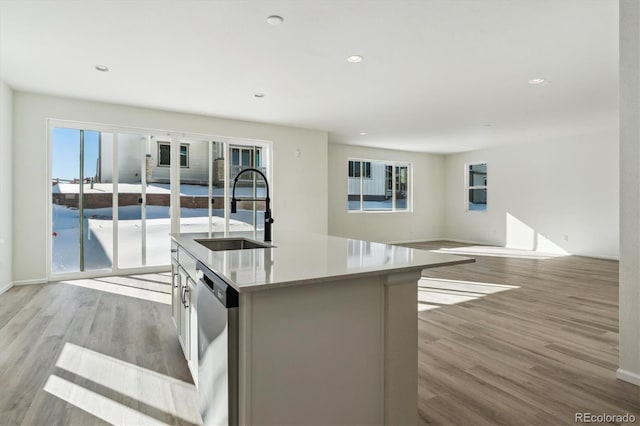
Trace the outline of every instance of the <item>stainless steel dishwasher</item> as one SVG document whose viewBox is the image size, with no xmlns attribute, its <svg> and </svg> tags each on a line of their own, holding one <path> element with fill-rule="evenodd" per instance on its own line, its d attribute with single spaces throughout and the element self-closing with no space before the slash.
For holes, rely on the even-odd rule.
<svg viewBox="0 0 640 426">
<path fill-rule="evenodd" d="M 212 271 L 200 262 L 197 262 L 197 274 L 198 278 L 197 289 L 198 341 L 198 387 L 200 411 L 204 425 L 238 425 L 238 309 L 239 299 L 238 292 Z"/>
</svg>

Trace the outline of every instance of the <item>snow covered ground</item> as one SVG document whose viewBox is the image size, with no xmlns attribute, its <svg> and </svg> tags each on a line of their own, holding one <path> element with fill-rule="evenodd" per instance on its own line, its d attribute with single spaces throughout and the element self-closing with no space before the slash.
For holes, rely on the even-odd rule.
<svg viewBox="0 0 640 426">
<path fill-rule="evenodd" d="M 180 184 L 180 195 L 187 196 L 208 196 L 208 186 L 203 185 L 185 184 Z M 93 189 L 91 184 L 84 184 L 83 192 L 86 194 L 94 194 L 113 193 L 113 183 L 93 183 Z M 59 183 L 52 186 L 52 193 L 73 194 L 79 193 L 79 184 L 65 183 Z M 147 185 L 146 193 L 151 194 L 170 194 L 170 184 L 155 183 Z M 118 193 L 123 194 L 141 194 L 141 184 L 136 184 L 120 183 L 118 186 Z M 238 186 L 236 189 L 236 196 L 241 197 L 252 196 L 252 187 Z M 224 188 L 219 188 L 215 187 L 213 190 L 213 196 L 224 196 Z M 266 192 L 264 187 L 257 187 L 257 197 L 264 197 Z"/>
<path fill-rule="evenodd" d="M 80 253 L 79 235 L 80 231 L 79 210 L 54 204 L 52 208 L 53 230 L 52 271 L 56 273 L 79 271 Z M 110 269 L 114 262 L 113 239 L 114 225 L 111 208 L 86 209 L 83 222 L 84 230 L 85 270 Z M 142 242 L 143 232 L 140 206 L 126 206 L 118 208 L 118 268 L 130 268 L 142 266 Z M 146 211 L 146 266 L 163 265 L 170 265 L 170 220 L 168 207 L 158 206 L 147 206 Z M 181 213 L 181 232 L 208 232 L 209 222 L 207 209 L 192 209 L 182 208 Z M 234 219 L 230 219 L 229 232 L 253 230 L 253 212 L 240 210 Z M 212 219 L 212 232 L 224 232 L 223 210 L 216 210 Z M 258 218 L 263 221 L 263 213 Z"/>
<path fill-rule="evenodd" d="M 377 201 L 363 200 L 363 210 L 368 211 L 366 210 L 377 211 L 392 210 L 392 200 L 391 199 L 387 200 Z M 360 210 L 360 200 L 348 200 L 348 209 L 357 211 Z M 407 208 L 407 199 L 396 199 L 397 210 L 402 210 Z"/>
<path fill-rule="evenodd" d="M 110 269 L 114 263 L 113 234 L 115 225 L 113 221 L 113 208 L 84 209 L 83 227 L 84 231 L 85 270 Z M 52 209 L 53 236 L 52 269 L 54 273 L 80 271 L 80 228 L 79 213 L 77 209 L 53 204 Z M 140 204 L 118 207 L 118 268 L 139 267 L 143 265 L 142 245 L 143 237 L 142 208 Z M 170 224 L 169 207 L 147 205 L 146 210 L 146 259 L 144 265 L 149 266 L 170 264 Z M 209 227 L 208 209 L 181 208 L 180 233 L 208 232 Z M 229 223 L 229 232 L 253 230 L 254 214 L 252 210 L 238 210 L 238 213 L 231 215 Z M 179 193 L 185 196 L 208 197 L 208 186 L 188 184 L 181 184 Z M 82 187 L 85 194 L 113 193 L 113 183 L 87 183 Z M 78 194 L 79 184 L 65 183 L 52 184 L 52 192 L 62 194 Z M 224 232 L 224 209 L 213 209 L 212 232 Z M 170 194 L 170 184 L 155 183 L 146 186 L 147 194 Z M 136 184 L 119 183 L 118 194 L 141 194 L 141 184 Z M 247 197 L 252 195 L 252 187 L 238 187 L 235 195 L 239 197 Z M 260 211 L 255 214 L 259 229 L 263 228 L 264 212 Z M 224 188 L 213 188 L 214 196 L 224 196 Z M 265 197 L 265 188 L 257 188 L 258 197 Z"/>
</svg>

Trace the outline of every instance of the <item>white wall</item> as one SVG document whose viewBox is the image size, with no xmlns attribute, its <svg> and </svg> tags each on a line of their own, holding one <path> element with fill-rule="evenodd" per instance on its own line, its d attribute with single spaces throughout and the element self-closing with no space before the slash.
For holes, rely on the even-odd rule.
<svg viewBox="0 0 640 426">
<path fill-rule="evenodd" d="M 335 144 L 329 144 L 329 233 L 332 235 L 384 242 L 412 241 L 438 239 L 442 237 L 443 221 L 443 172 L 444 160 L 442 156 L 429 154 L 368 148 Z M 356 212 L 349 213 L 347 209 L 348 165 L 348 158 L 354 158 L 408 162 L 413 164 L 413 212 L 370 212 L 366 213 Z"/>
<path fill-rule="evenodd" d="M 273 170 L 272 177 L 273 195 L 274 233 L 276 237 L 278 228 L 302 229 L 313 232 L 327 233 L 327 132 L 241 121 L 78 100 L 20 92 L 14 92 L 14 165 L 13 180 L 14 200 L 13 271 L 14 281 L 44 280 L 47 275 L 46 267 L 47 221 L 47 193 L 51 186 L 47 179 L 46 118 L 71 120 L 140 128 L 156 129 L 273 141 Z"/>
<path fill-rule="evenodd" d="M 12 174 L 12 111 L 13 107 L 12 103 L 13 91 L 0 79 L 0 294 L 10 287 L 12 280 Z"/>
<path fill-rule="evenodd" d="M 640 198 L 640 3 L 635 0 L 623 0 L 620 4 L 620 87 L 621 104 L 620 163 L 621 206 L 620 213 L 621 236 L 620 243 L 619 306 L 620 366 L 617 376 L 621 379 L 640 385 Z"/>
<path fill-rule="evenodd" d="M 619 251 L 618 209 L 619 197 L 618 135 L 614 132 L 580 137 L 573 140 L 554 140 L 450 155 L 446 157 L 445 234 L 448 238 L 464 241 L 494 244 L 502 246 L 543 251 L 565 251 L 572 254 L 618 259 Z M 487 161 L 488 165 L 487 211 L 465 212 L 465 162 Z"/>
</svg>

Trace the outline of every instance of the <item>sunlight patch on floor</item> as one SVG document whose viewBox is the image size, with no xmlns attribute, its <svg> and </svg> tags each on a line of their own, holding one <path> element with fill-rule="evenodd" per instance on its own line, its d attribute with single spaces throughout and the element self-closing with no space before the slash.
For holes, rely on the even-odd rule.
<svg viewBox="0 0 640 426">
<path fill-rule="evenodd" d="M 50 375 L 43 389 L 47 392 L 111 424 L 118 425 L 166 425 L 164 423 L 108 398 L 66 380 L 55 375 Z"/>
<path fill-rule="evenodd" d="M 171 276 L 167 275 L 160 280 L 147 278 L 143 276 L 116 276 L 93 278 L 92 280 L 104 283 L 108 283 L 146 290 L 164 293 L 170 293 L 171 289 Z"/>
<path fill-rule="evenodd" d="M 541 260 L 559 257 L 569 256 L 570 254 L 552 253 L 520 249 L 512 249 L 503 247 L 485 246 L 477 246 L 470 246 L 451 248 L 442 248 L 433 250 L 429 250 L 433 252 L 451 254 L 477 256 L 486 256 L 512 258 L 533 259 L 541 259 Z"/>
<path fill-rule="evenodd" d="M 517 288 L 519 286 L 456 280 L 429 278 L 423 277 L 418 282 L 418 311 L 420 312 L 435 309 L 441 306 L 456 304 L 478 299 L 489 295 Z"/>
<path fill-rule="evenodd" d="M 73 280 L 59 281 L 62 283 L 86 288 L 115 294 L 125 296 L 131 297 L 148 301 L 166 304 L 171 304 L 171 294 L 167 293 L 126 286 L 111 282 L 99 281 L 95 279 L 80 279 L 78 280 Z M 118 277 L 107 277 L 110 279 L 114 279 Z"/>
<path fill-rule="evenodd" d="M 140 407 L 148 407 L 146 413 L 135 410 L 105 396 L 54 375 L 50 375 L 44 390 L 104 420 L 114 424 L 164 424 L 156 418 L 159 414 L 166 414 L 191 424 L 197 424 L 201 422 L 198 411 L 198 396 L 194 385 L 77 345 L 66 343 L 56 363 L 56 367 L 88 380 L 111 391 L 141 403 Z M 155 417 L 151 416 L 153 410 Z M 181 402 L 176 405 L 176 400 Z"/>
</svg>

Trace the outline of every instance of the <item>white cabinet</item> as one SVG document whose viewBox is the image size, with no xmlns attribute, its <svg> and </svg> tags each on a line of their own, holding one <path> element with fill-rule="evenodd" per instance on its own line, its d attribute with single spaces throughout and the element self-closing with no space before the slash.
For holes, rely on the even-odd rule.
<svg viewBox="0 0 640 426">
<path fill-rule="evenodd" d="M 195 382 L 197 383 L 197 370 L 198 366 L 197 351 L 197 334 L 196 291 L 196 261 L 181 248 L 178 246 L 175 253 L 172 251 L 172 315 L 178 334 L 178 339 Z"/>
</svg>

